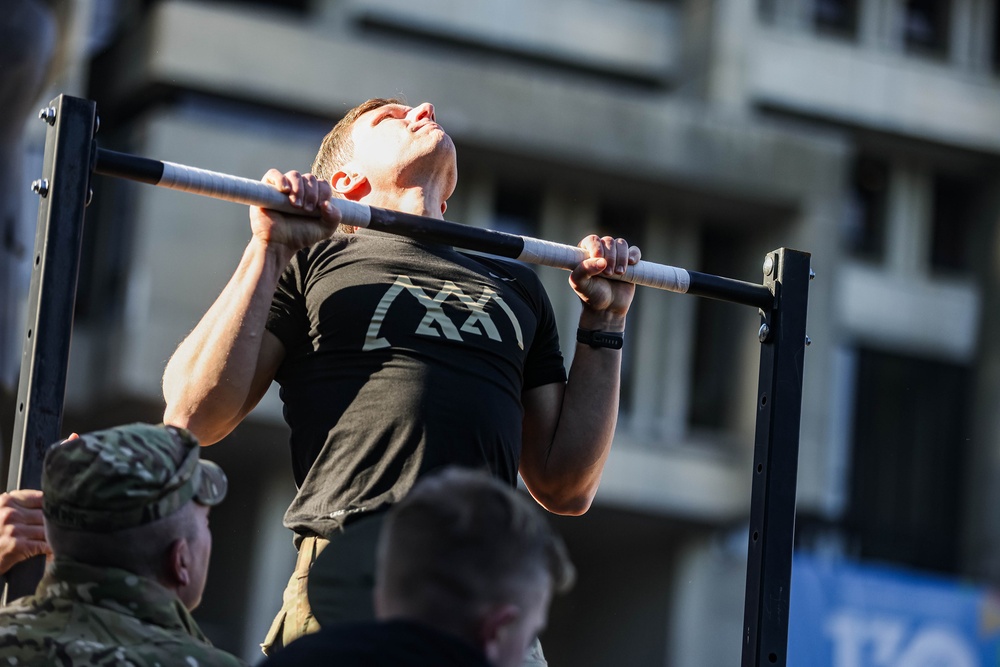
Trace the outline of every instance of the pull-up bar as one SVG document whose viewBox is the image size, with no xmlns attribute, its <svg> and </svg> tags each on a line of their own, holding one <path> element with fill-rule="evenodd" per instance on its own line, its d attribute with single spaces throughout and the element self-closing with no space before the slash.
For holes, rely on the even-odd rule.
<svg viewBox="0 0 1000 667">
<path fill-rule="evenodd" d="M 46 140 L 42 177 L 32 185 L 41 198 L 36 233 L 35 250 L 7 488 L 40 488 L 42 460 L 47 446 L 59 440 L 85 208 L 93 171 L 237 202 L 302 214 L 289 206 L 287 196 L 262 182 L 96 148 L 96 105 L 91 101 L 61 95 L 38 115 L 50 125 Z M 763 321 L 758 332 L 761 348 L 749 529 L 742 667 L 785 665 L 788 621 L 807 299 L 810 276 L 809 254 L 781 247 L 764 256 L 762 285 L 642 261 L 628 268 L 623 280 L 671 291 L 724 300 L 758 308 Z M 580 248 L 337 200 L 345 223 L 570 270 L 585 257 Z M 31 592 L 42 574 L 38 557 L 10 570 L 4 596 L 7 601 Z"/>
<path fill-rule="evenodd" d="M 330 202 L 339 210 L 346 225 L 371 229 L 515 259 L 530 263 L 571 270 L 587 257 L 586 252 L 577 247 L 375 207 L 343 199 L 334 199 Z M 247 205 L 258 206 L 301 216 L 304 211 L 291 205 L 287 195 L 264 182 L 168 162 L 97 148 L 94 172 Z M 766 309 L 773 305 L 774 295 L 764 286 L 645 261 L 627 267 L 625 274 L 614 279 L 670 291 L 722 299 Z"/>
</svg>

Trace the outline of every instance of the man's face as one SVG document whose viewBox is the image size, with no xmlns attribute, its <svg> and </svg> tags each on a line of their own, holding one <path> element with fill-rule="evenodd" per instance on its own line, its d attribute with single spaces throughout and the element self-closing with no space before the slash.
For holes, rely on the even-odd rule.
<svg viewBox="0 0 1000 667">
<path fill-rule="evenodd" d="M 188 567 L 190 578 L 188 585 L 179 590 L 178 594 L 187 609 L 192 610 L 200 604 L 206 582 L 212 546 L 212 537 L 209 525 L 209 507 L 192 502 L 193 507 L 192 514 L 193 527 L 189 532 L 188 549 L 190 560 Z"/>
<path fill-rule="evenodd" d="M 435 119 L 433 104 L 423 103 L 415 108 L 400 104 L 389 104 L 369 111 L 361 115 L 351 128 L 355 154 L 352 162 L 371 183 L 373 188 L 398 186 L 423 185 L 428 178 L 439 181 L 446 199 L 454 189 L 457 179 L 455 148 L 451 139 Z"/>
</svg>

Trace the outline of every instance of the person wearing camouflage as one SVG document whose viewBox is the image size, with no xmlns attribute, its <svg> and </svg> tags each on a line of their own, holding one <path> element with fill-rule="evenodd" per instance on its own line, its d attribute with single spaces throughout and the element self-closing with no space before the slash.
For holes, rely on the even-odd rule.
<svg viewBox="0 0 1000 667">
<path fill-rule="evenodd" d="M 54 555 L 34 596 L 23 598 L 0 611 L 0 653 L 11 665 L 60 665 L 71 666 L 125 664 L 140 667 L 159 665 L 237 666 L 245 664 L 237 658 L 212 646 L 189 613 L 201 600 L 212 546 L 207 513 L 226 496 L 227 478 L 216 464 L 200 460 L 198 440 L 182 428 L 133 423 L 73 438 L 53 445 L 46 454 L 42 475 L 43 507 L 47 537 Z"/>
</svg>

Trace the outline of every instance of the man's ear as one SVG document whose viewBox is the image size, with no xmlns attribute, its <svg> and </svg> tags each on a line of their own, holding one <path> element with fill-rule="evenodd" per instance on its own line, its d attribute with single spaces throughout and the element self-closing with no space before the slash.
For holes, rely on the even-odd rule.
<svg viewBox="0 0 1000 667">
<path fill-rule="evenodd" d="M 183 538 L 179 538 L 171 544 L 167 557 L 167 570 L 165 575 L 169 584 L 175 588 L 180 588 L 188 585 L 191 581 L 191 554 L 187 541 Z"/>
<path fill-rule="evenodd" d="M 519 606 L 512 604 L 503 604 L 491 607 L 482 615 L 479 625 L 479 636 L 480 644 L 489 662 L 494 665 L 500 658 L 502 650 L 501 645 L 509 626 L 519 617 L 521 612 Z"/>
<path fill-rule="evenodd" d="M 441 214 L 444 215 L 447 209 L 447 201 L 442 201 L 441 208 Z"/>
<path fill-rule="evenodd" d="M 371 190 L 367 177 L 360 173 L 352 170 L 349 167 L 335 172 L 331 179 L 332 189 L 346 199 L 354 201 L 358 201 L 368 194 Z"/>
</svg>

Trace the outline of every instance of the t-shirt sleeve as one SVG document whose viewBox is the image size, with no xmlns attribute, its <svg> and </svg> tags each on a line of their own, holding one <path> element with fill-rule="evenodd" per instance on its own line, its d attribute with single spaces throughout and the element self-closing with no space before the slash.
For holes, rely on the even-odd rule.
<svg viewBox="0 0 1000 667">
<path fill-rule="evenodd" d="M 287 267 L 280 278 L 273 297 L 265 327 L 281 341 L 286 350 L 292 350 L 306 339 L 308 334 L 308 320 L 305 300 L 304 277 L 306 273 L 305 266 L 308 260 L 306 251 L 299 251 Z"/>
<path fill-rule="evenodd" d="M 523 391 L 548 384 L 567 381 L 564 360 L 560 348 L 558 331 L 552 305 L 540 281 L 535 277 L 533 284 L 534 300 L 538 307 L 538 327 L 525 361 Z M 530 275 L 535 276 L 533 270 Z"/>
</svg>

